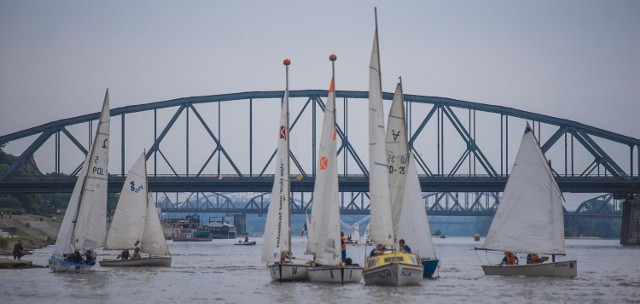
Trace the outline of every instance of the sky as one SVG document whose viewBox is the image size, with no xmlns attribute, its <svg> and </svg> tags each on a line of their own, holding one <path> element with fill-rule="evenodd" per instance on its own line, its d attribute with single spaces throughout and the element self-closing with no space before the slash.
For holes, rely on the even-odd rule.
<svg viewBox="0 0 640 304">
<path fill-rule="evenodd" d="M 4 135 L 48 122 L 98 111 L 105 89 L 109 89 L 112 108 L 192 96 L 283 89 L 283 58 L 291 58 L 290 86 L 292 90 L 327 89 L 331 68 L 327 56 L 336 53 L 336 90 L 368 90 L 368 67 L 374 28 L 374 6 L 378 11 L 383 90 L 392 92 L 398 76 L 402 76 L 405 94 L 439 96 L 509 107 L 571 120 L 636 138 L 640 135 L 640 1 L 551 0 L 531 1 L 337 1 L 92 1 L 78 0 L 40 1 L 0 0 L 0 134 Z"/>
</svg>

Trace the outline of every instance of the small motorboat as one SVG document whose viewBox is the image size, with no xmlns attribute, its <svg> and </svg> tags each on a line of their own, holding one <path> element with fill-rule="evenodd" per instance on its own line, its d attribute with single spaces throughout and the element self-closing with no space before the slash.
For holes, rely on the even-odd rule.
<svg viewBox="0 0 640 304">
<path fill-rule="evenodd" d="M 236 243 L 233 244 L 235 245 L 255 245 L 256 243 L 256 241 L 239 241 Z"/>
</svg>

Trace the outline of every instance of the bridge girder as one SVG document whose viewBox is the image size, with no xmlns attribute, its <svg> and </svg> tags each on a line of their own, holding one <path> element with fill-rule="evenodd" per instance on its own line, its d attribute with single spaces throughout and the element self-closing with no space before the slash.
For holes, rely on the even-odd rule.
<svg viewBox="0 0 640 304">
<path fill-rule="evenodd" d="M 475 191 L 498 192 L 503 189 L 513 153 L 515 139 L 523 130 L 519 120 L 532 122 L 545 153 L 555 152 L 560 164 L 554 161 L 554 171 L 563 192 L 604 193 L 640 193 L 640 160 L 640 140 L 572 121 L 505 107 L 431 96 L 404 95 L 408 106 L 412 151 L 418 161 L 423 189 L 430 191 Z M 284 91 L 260 91 L 183 98 L 111 109 L 111 117 L 121 117 L 120 137 L 112 132 L 112 142 L 120 142 L 119 167 L 121 172 L 114 174 L 110 186 L 110 191 L 118 192 L 120 180 L 126 171 L 127 132 L 126 117 L 138 113 L 153 113 L 153 125 L 154 135 L 150 146 L 145 147 L 147 158 L 154 163 L 149 168 L 153 171 L 150 186 L 158 191 L 203 191 L 212 186 L 219 192 L 270 190 L 270 158 L 260 164 L 254 159 L 259 150 L 272 154 L 276 147 L 258 147 L 258 142 L 276 145 L 274 141 L 255 140 L 254 132 L 254 103 L 259 100 L 281 100 Z M 79 136 L 70 131 L 72 126 L 87 124 L 90 130 L 99 113 L 94 113 L 56 121 L 6 135 L 0 136 L 0 144 L 10 148 L 13 142 L 33 140 L 17 153 L 18 157 L 0 173 L 0 193 L 23 192 L 68 192 L 72 190 L 73 178 L 81 165 L 81 158 L 66 173 L 61 167 L 61 149 L 76 149 L 83 154 L 88 153 Z M 341 191 L 367 191 L 366 178 L 368 174 L 363 157 L 366 153 L 353 142 L 359 135 L 348 133 L 354 128 L 350 112 L 352 105 L 368 98 L 368 91 L 336 91 L 345 112 L 341 122 L 336 123 L 337 133 L 340 138 L 339 156 L 343 161 Z M 301 126 L 311 130 L 310 157 L 299 151 L 291 151 L 291 158 L 300 179 L 293 182 L 293 191 L 307 191 L 312 188 L 315 167 L 312 161 L 315 157 L 317 116 L 321 115 L 327 90 L 302 90 L 289 92 L 293 102 L 300 105 L 291 126 L 292 131 Z M 228 141 L 221 136 L 220 125 L 223 116 L 220 104 L 228 102 L 249 103 L 249 135 L 248 160 L 233 152 Z M 176 129 L 181 119 L 186 121 L 184 140 L 186 166 L 174 165 L 175 161 L 164 152 L 171 143 L 166 142 L 166 135 Z M 190 151 L 196 148 L 189 130 L 194 124 L 203 129 L 206 136 L 197 138 L 198 142 L 210 140 L 214 148 L 201 164 L 190 162 Z M 41 170 L 36 164 L 34 156 L 45 154 L 44 143 L 54 141 L 54 171 Z M 478 115 L 495 115 L 490 121 L 499 125 L 494 141 L 486 141 L 481 133 L 487 124 Z M 19 171 L 22 166 L 32 166 L 43 174 L 37 178 L 21 177 Z M 203 115 L 198 107 L 207 104 L 218 105 L 217 117 Z M 157 110 L 175 110 L 166 124 L 158 123 Z M 628 158 L 606 152 L 611 150 L 610 145 L 617 149 L 628 149 Z M 577 165 L 575 151 L 580 149 L 587 160 L 583 166 Z M 218 168 L 225 167 L 224 171 L 211 172 L 210 166 L 216 155 Z M 392 93 L 384 92 L 384 100 L 392 100 Z M 61 138 L 71 141 L 71 145 L 61 144 Z M 157 167 L 158 163 L 163 163 L 166 171 Z M 67 174 L 73 176 L 67 179 L 60 176 Z M 446 146 L 457 146 L 447 151 Z M 240 165 L 249 161 L 249 167 Z M 541 136 L 542 131 L 551 136 Z M 211 126 L 218 122 L 218 129 Z"/>
</svg>

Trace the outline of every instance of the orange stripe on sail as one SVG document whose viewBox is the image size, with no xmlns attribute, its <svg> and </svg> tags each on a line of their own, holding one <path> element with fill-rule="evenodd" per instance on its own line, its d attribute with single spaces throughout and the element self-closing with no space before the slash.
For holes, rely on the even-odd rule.
<svg viewBox="0 0 640 304">
<path fill-rule="evenodd" d="M 334 88 L 334 77 L 332 77 L 329 90 L 329 93 L 334 93 L 335 89 Z"/>
</svg>

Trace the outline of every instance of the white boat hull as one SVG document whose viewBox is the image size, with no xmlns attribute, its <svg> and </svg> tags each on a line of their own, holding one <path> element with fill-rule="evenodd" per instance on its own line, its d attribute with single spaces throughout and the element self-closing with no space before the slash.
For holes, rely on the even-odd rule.
<svg viewBox="0 0 640 304">
<path fill-rule="evenodd" d="M 572 261 L 548 262 L 535 264 L 513 265 L 481 265 L 485 275 L 519 276 L 548 277 L 577 277 L 577 260 L 570 260 Z"/>
<path fill-rule="evenodd" d="M 91 269 L 94 265 L 89 264 L 77 263 L 66 260 L 62 258 L 52 257 L 49 260 L 49 268 L 54 272 L 76 272 L 87 271 Z"/>
<path fill-rule="evenodd" d="M 167 267 L 171 267 L 172 258 L 169 256 L 165 257 L 163 256 L 161 257 L 147 257 L 139 259 L 116 260 L 108 259 L 104 259 L 98 263 L 103 267 L 109 267 L 113 266 L 124 267 L 137 267 L 144 266 Z"/>
<path fill-rule="evenodd" d="M 273 263 L 275 264 L 268 265 L 269 272 L 271 276 L 272 280 L 281 281 L 304 281 L 308 280 L 308 271 L 309 265 L 302 263 L 286 263 L 282 264 L 278 263 Z"/>
<path fill-rule="evenodd" d="M 410 285 L 416 285 L 420 284 L 423 278 L 424 269 L 423 269 L 422 265 L 413 265 L 398 263 L 391 263 L 378 267 L 367 269 L 363 271 L 365 285 L 403 286 Z"/>
<path fill-rule="evenodd" d="M 337 283 L 341 284 L 350 283 L 358 283 L 362 280 L 363 272 L 363 268 L 358 266 L 321 266 L 317 267 L 309 267 L 308 272 L 309 281 L 313 282 L 332 283 Z"/>
</svg>

